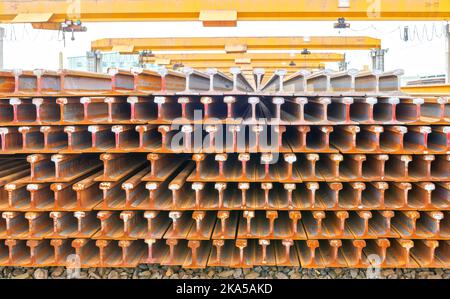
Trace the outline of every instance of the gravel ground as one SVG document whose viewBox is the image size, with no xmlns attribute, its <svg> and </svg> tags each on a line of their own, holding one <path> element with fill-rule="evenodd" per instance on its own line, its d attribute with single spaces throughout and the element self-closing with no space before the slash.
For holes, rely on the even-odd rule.
<svg viewBox="0 0 450 299">
<path fill-rule="evenodd" d="M 100 278 L 145 279 L 151 278 L 160 279 L 165 279 L 214 278 L 219 279 L 242 278 L 267 278 L 282 279 L 319 278 L 323 279 L 338 278 L 366 278 L 366 269 L 350 269 L 346 268 L 342 269 L 338 268 L 332 269 L 306 269 L 287 267 L 256 267 L 252 269 L 235 269 L 219 267 L 215 267 L 199 270 L 183 269 L 180 267 L 172 267 L 149 265 L 141 265 L 136 268 L 97 268 L 81 269 L 79 278 L 102 279 Z M 65 267 L 33 268 L 7 267 L 0 267 L 0 278 L 33 279 L 47 279 L 45 278 L 56 279 L 67 278 L 67 273 Z M 381 269 L 380 278 L 401 279 L 413 278 L 430 279 L 450 279 L 450 269 Z"/>
</svg>

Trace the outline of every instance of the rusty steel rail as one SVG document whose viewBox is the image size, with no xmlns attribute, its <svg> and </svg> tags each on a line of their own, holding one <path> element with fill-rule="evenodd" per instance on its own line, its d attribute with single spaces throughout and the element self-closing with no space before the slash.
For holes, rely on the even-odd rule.
<svg viewBox="0 0 450 299">
<path fill-rule="evenodd" d="M 38 69 L 31 71 L 24 70 L 2 71 L 0 75 L 3 82 L 0 86 L 0 97 L 7 97 L 12 95 L 25 96 L 48 95 L 62 95 L 75 96 L 81 94 L 89 95 L 94 94 L 105 94 L 110 95 L 121 94 L 172 93 L 181 91 L 188 92 L 202 92 L 206 91 L 223 92 L 253 92 L 254 88 L 240 79 L 239 85 L 233 84 L 233 79 L 215 71 L 210 74 L 205 74 L 186 66 L 181 73 L 162 69 L 158 72 L 136 68 L 128 70 L 110 69 L 108 74 L 102 74 L 68 70 L 62 70 L 54 71 Z M 400 94 L 400 77 L 404 71 L 398 70 L 382 73 L 376 72 L 360 72 L 353 70 L 334 73 L 327 70 L 312 73 L 302 70 L 286 78 L 286 70 L 277 70 L 272 77 L 263 82 L 264 69 L 254 69 L 256 92 L 265 91 L 275 91 L 283 94 L 286 81 L 286 90 L 290 93 L 328 93 L 337 92 L 366 94 L 367 93 L 380 94 L 385 93 Z"/>
<path fill-rule="evenodd" d="M 173 239 L 163 240 L 152 239 L 136 240 L 95 240 L 77 239 L 22 240 L 12 239 L 7 240 L 0 245 L 0 265 L 5 266 L 15 265 L 26 266 L 69 266 L 71 262 L 63 258 L 74 253 L 80 257 L 80 267 L 134 267 L 141 263 L 160 263 L 166 265 L 178 265 L 188 268 L 204 268 L 208 266 L 216 266 L 246 268 L 256 266 L 301 266 L 307 268 L 342 267 L 362 268 L 372 265 L 384 268 L 401 267 L 415 268 L 422 267 L 448 267 L 449 263 L 448 248 L 448 241 L 434 241 L 398 239 L 390 239 L 366 240 L 362 239 L 352 240 L 339 239 L 323 240 L 301 240 L 293 241 L 292 239 L 276 240 L 261 239 L 257 240 L 246 239 L 203 241 L 189 241 Z M 380 264 L 375 264 L 369 257 L 373 254 L 377 254 L 380 258 Z"/>
<path fill-rule="evenodd" d="M 266 94 L 272 94 L 270 93 L 279 94 L 277 95 L 285 93 L 284 88 L 284 79 L 287 73 L 286 70 L 280 69 L 275 71 L 271 77 L 265 82 L 263 84 L 260 89 L 260 90 Z"/>
<path fill-rule="evenodd" d="M 33 71 L 21 70 L 15 70 L 7 73 L 3 73 L 5 77 L 10 78 L 6 81 L 10 81 L 14 77 L 14 88 L 7 89 L 8 93 L 23 96 L 46 95 L 69 94 L 75 95 L 78 93 L 105 93 L 112 90 L 111 76 L 104 74 L 93 73 L 78 71 L 65 70 L 53 71 L 38 69 Z"/>
<path fill-rule="evenodd" d="M 71 266 L 74 261 L 81 267 L 135 267 L 144 262 L 195 268 L 213 266 L 247 268 L 258 266 L 288 266 L 309 268 L 378 266 L 384 268 L 450 267 L 450 119 L 448 98 L 424 95 L 420 98 L 401 93 L 399 87 L 401 71 L 386 72 L 324 71 L 312 73 L 302 70 L 288 77 L 282 69 L 267 78 L 263 69 L 254 69 L 254 82 L 238 68 L 231 68 L 232 78 L 212 68 L 203 73 L 190 68 L 175 73 L 164 69 L 158 72 L 134 68 L 130 70 L 110 69 L 107 75 L 67 71 L 0 71 L 0 266 Z M 373 253 L 378 256 L 380 264 L 373 260 Z"/>
<path fill-rule="evenodd" d="M 17 181 L 20 183 L 28 183 L 65 182 L 69 182 L 81 177 L 101 167 L 101 163 L 97 157 L 89 154 L 70 154 L 66 155 L 60 154 L 49 155 L 43 154 L 35 154 L 27 156 L 27 161 L 30 165 L 30 175 Z"/>
<path fill-rule="evenodd" d="M 101 94 L 108 95 L 119 95 L 123 94 L 138 95 L 144 95 L 150 93 L 173 93 L 179 91 L 184 90 L 186 85 L 186 79 L 185 74 L 164 69 L 158 72 L 137 68 L 133 68 L 129 70 L 110 69 L 108 74 L 103 74 L 69 70 L 63 70 L 53 71 L 38 69 L 32 71 L 26 70 L 2 71 L 0 75 L 2 82 L 0 86 L 0 97 L 21 96 L 19 97 L 41 96 L 62 96 L 97 95 Z"/>
<path fill-rule="evenodd" d="M 183 95 L 127 96 L 122 95 L 108 96 L 60 97 L 53 98 L 45 97 L 24 98 L 12 97 L 8 99 L 0 100 L 0 126 L 67 125 L 134 124 L 164 124 L 225 123 L 229 124 L 254 123 L 263 118 L 270 123 L 290 125 L 339 125 L 343 124 L 352 125 L 362 124 L 379 125 L 391 124 L 396 125 L 448 125 L 450 116 L 448 111 L 449 103 L 447 98 L 419 98 L 387 96 L 370 97 L 334 94 L 327 96 L 299 96 L 295 97 L 279 94 L 261 96 L 257 94 L 248 96 L 240 94 L 230 95 L 219 95 L 215 93 L 192 93 Z"/>
<path fill-rule="evenodd" d="M 278 154 L 280 158 L 276 159 L 277 154 L 270 153 L 256 154 L 218 154 L 214 155 L 194 154 L 192 158 L 196 164 L 195 171 L 189 176 L 188 181 L 212 181 L 235 182 L 243 181 L 252 182 L 269 182 L 273 181 L 291 183 L 307 181 L 346 182 L 368 181 L 408 181 L 412 182 L 427 181 L 449 181 L 449 169 L 450 158 L 449 154 L 441 155 L 408 155 L 364 154 L 317 154 L 313 153 L 297 154 L 290 153 Z"/>
<path fill-rule="evenodd" d="M 233 212 L 232 220 L 227 222 L 230 212 L 186 211 L 170 211 L 166 212 L 150 211 L 103 210 L 96 212 L 20 212 L 6 211 L 2 213 L 2 228 L 0 237 L 18 239 L 67 238 L 122 239 L 127 240 L 150 238 L 201 240 L 243 238 L 291 239 L 298 240 L 329 239 L 369 239 L 394 238 L 440 240 L 450 240 L 450 233 L 448 229 L 449 212 L 433 211 L 401 211 L 397 212 L 387 211 L 379 211 L 374 213 L 370 211 L 281 211 L 269 210 L 263 211 L 245 210 L 239 214 Z M 216 222 L 221 222 L 220 228 L 213 229 Z"/>
<path fill-rule="evenodd" d="M 113 209 L 130 209 L 135 210 L 146 209 L 187 211 L 192 210 L 222 210 L 227 211 L 251 209 L 258 210 L 301 210 L 305 211 L 318 210 L 327 210 L 334 211 L 344 209 L 348 211 L 379 210 L 415 210 L 422 211 L 445 210 L 450 208 L 448 200 L 449 192 L 449 183 L 434 182 L 418 182 L 414 183 L 394 182 L 316 182 L 290 183 L 264 182 L 260 183 L 242 182 L 187 182 L 186 177 L 192 170 L 192 166 L 182 172 L 170 182 L 155 182 L 123 183 L 120 199 L 115 202 L 121 206 Z M 131 182 L 141 177 L 146 171 L 142 171 L 131 178 Z M 179 193 L 183 195 L 180 199 Z"/>
<path fill-rule="evenodd" d="M 153 93 L 159 93 L 172 92 L 184 90 L 185 86 L 185 78 L 183 74 L 176 72 L 163 69 L 158 72 L 150 70 L 146 70 L 141 68 L 134 67 L 129 70 L 125 70 L 114 68 L 110 68 L 107 73 L 112 76 L 112 90 L 138 94 Z"/>
<path fill-rule="evenodd" d="M 230 72 L 233 76 L 233 92 L 254 92 L 256 88 L 256 86 L 254 82 L 249 82 L 249 81 L 245 75 L 244 75 L 239 67 L 232 67 L 231 69 L 230 67 Z"/>
<path fill-rule="evenodd" d="M 185 90 L 178 93 L 187 95 L 192 94 L 198 94 L 200 93 L 204 95 L 211 94 L 244 94 L 248 92 L 253 92 L 253 88 L 240 73 L 233 67 L 233 78 L 231 78 L 215 68 L 208 68 L 205 72 L 201 72 L 189 67 L 183 67 L 182 71 L 186 78 L 186 83 Z"/>
<path fill-rule="evenodd" d="M 312 73 L 302 70 L 284 79 L 284 84 L 288 92 L 296 94 L 303 93 L 326 93 L 335 92 L 359 94 L 373 94 L 382 93 L 401 94 L 400 89 L 400 77 L 403 73 L 402 69 L 383 73 L 378 72 L 350 70 L 343 72 L 334 72 L 327 70 Z"/>
</svg>

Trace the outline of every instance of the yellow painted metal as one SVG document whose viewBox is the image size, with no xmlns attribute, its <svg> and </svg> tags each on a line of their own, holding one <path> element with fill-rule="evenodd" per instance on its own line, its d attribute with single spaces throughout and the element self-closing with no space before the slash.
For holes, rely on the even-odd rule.
<svg viewBox="0 0 450 299">
<path fill-rule="evenodd" d="M 225 52 L 230 53 L 243 53 L 247 52 L 248 48 L 246 44 L 243 44 L 236 43 L 232 44 L 224 44 Z"/>
<path fill-rule="evenodd" d="M 134 53 L 134 46 L 132 45 L 114 45 L 112 49 L 113 52 L 117 52 L 121 53 L 126 54 Z"/>
<path fill-rule="evenodd" d="M 238 21 L 270 20 L 274 21 L 287 20 L 335 20 L 341 16 L 349 20 L 370 20 L 375 21 L 398 20 L 450 20 L 450 1 L 444 0 L 375 0 L 371 1 L 359 0 L 350 0 L 348 7 L 340 5 L 340 0 L 248 0 L 150 0 L 91 0 L 73 1 L 51 0 L 29 0 L 25 1 L 11 0 L 1 0 L 0 5 L 0 22 L 11 22 L 18 14 L 31 13 L 52 13 L 53 15 L 49 22 L 62 22 L 67 19 L 79 19 L 86 22 L 113 21 L 198 21 L 202 11 L 226 11 L 225 16 L 229 18 L 231 13 L 236 14 Z M 208 18 L 212 18 L 211 14 L 207 14 Z"/>
<path fill-rule="evenodd" d="M 144 63 L 152 63 L 154 64 L 163 66 L 164 65 L 170 65 L 171 63 L 171 59 L 163 58 L 156 58 L 156 60 L 153 56 L 152 59 L 150 59 L 147 57 L 143 57 L 142 59 Z"/>
<path fill-rule="evenodd" d="M 49 22 L 44 23 L 40 23 L 34 22 L 36 23 L 31 23 L 31 24 L 34 29 L 49 30 L 60 30 L 61 28 L 61 24 L 59 23 L 47 23 Z"/>
<path fill-rule="evenodd" d="M 249 64 L 253 62 L 260 62 L 264 61 L 269 63 L 292 62 L 290 61 L 296 62 L 300 61 L 309 62 L 338 62 L 344 60 L 344 54 L 336 53 L 312 53 L 307 55 L 303 55 L 299 53 L 252 53 L 238 54 L 216 53 L 184 53 L 182 54 L 157 54 L 153 57 L 144 57 L 144 62 L 153 62 L 156 64 L 166 65 L 171 63 L 175 63 L 197 61 L 207 61 L 213 63 L 225 61 L 233 61 L 237 64 Z"/>
<path fill-rule="evenodd" d="M 237 12 L 233 10 L 200 10 L 199 20 L 202 21 L 205 27 L 232 27 L 237 25 Z"/>
<path fill-rule="evenodd" d="M 320 70 L 320 68 L 312 68 L 306 67 L 300 68 L 296 67 L 298 68 L 264 68 L 266 77 L 267 76 L 272 74 L 277 70 L 281 69 L 285 69 L 287 73 L 288 74 L 292 74 L 301 70 L 302 69 L 313 71 L 314 70 Z M 253 74 L 253 67 L 245 67 L 241 68 L 242 73 L 250 75 Z M 219 71 L 226 74 L 230 74 L 230 68 L 215 68 Z M 208 67 L 197 67 L 196 70 L 203 71 L 207 71 Z M 167 69 L 174 69 L 171 67 L 167 67 Z"/>
<path fill-rule="evenodd" d="M 406 93 L 420 95 L 446 95 L 450 96 L 450 84 L 432 84 L 428 85 L 419 85 L 405 86 L 401 87 L 401 91 Z"/>
<path fill-rule="evenodd" d="M 48 22 L 52 16 L 52 13 L 23 13 L 21 14 L 17 14 L 11 22 L 12 23 L 34 23 L 36 22 L 40 23 L 44 22 Z"/>
<path fill-rule="evenodd" d="M 251 64 L 252 60 L 249 58 L 241 57 L 243 58 L 238 58 L 234 59 L 234 62 L 237 64 Z"/>
<path fill-rule="evenodd" d="M 270 61 L 263 61 L 259 62 L 253 62 L 250 64 L 243 64 L 247 66 L 262 68 L 324 68 L 326 64 L 318 62 L 296 62 L 295 65 L 290 65 L 290 62 Z M 182 63 L 183 65 L 195 68 L 205 67 L 228 68 L 238 66 L 243 66 L 241 64 L 237 64 L 233 61 L 187 61 Z M 173 63 L 167 66 L 172 67 L 176 62 Z"/>
<path fill-rule="evenodd" d="M 135 52 L 143 50 L 161 51 L 214 50 L 223 50 L 227 47 L 239 45 L 244 45 L 249 50 L 300 50 L 306 48 L 312 50 L 361 50 L 377 48 L 381 48 L 381 40 L 375 38 L 360 36 L 314 36 L 307 39 L 303 37 L 199 37 L 167 38 L 109 38 L 96 40 L 91 43 L 91 50 L 110 51 L 117 46 L 133 46 Z"/>
</svg>

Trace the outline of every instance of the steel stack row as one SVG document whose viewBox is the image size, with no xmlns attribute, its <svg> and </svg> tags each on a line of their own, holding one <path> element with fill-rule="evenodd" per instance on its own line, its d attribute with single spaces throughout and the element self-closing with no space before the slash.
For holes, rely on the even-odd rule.
<svg viewBox="0 0 450 299">
<path fill-rule="evenodd" d="M 431 96 L 418 98 L 399 92 L 401 70 L 383 73 L 359 71 L 309 73 L 303 70 L 289 76 L 281 69 L 268 78 L 260 68 L 250 76 L 233 67 L 229 77 L 212 68 L 204 73 L 185 67 L 182 72 L 133 69 L 128 71 L 112 69 L 108 74 L 45 70 L 0 72 L 0 266 L 68 266 L 76 263 L 82 267 L 134 267 L 144 262 L 198 268 L 217 266 L 246 268 L 261 265 L 300 266 L 308 268 L 377 266 L 408 268 L 427 267 L 448 268 L 450 263 L 450 106 L 448 98 Z"/>
</svg>

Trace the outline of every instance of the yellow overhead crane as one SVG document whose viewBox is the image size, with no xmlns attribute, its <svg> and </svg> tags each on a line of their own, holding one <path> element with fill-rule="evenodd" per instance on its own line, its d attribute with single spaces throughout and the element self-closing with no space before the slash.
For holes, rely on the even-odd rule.
<svg viewBox="0 0 450 299">
<path fill-rule="evenodd" d="M 60 29 L 67 32 L 85 31 L 86 27 L 82 26 L 82 22 L 116 22 L 139 21 L 200 21 L 206 26 L 236 26 L 238 21 L 277 21 L 338 20 L 339 25 L 346 25 L 345 21 L 388 21 L 409 20 L 413 21 L 428 20 L 437 20 L 446 21 L 450 20 L 450 1 L 446 0 L 313 0 L 167 0 L 66 0 L 1 0 L 0 5 L 0 23 L 31 23 L 34 28 L 47 29 Z M 125 43 L 116 47 L 133 51 L 139 49 L 139 45 L 130 46 Z M 112 49 L 112 46 L 104 45 L 109 41 L 103 40 L 92 46 Z M 226 45 L 233 52 L 245 52 L 239 43 L 237 47 Z M 289 47 L 304 47 L 310 49 L 315 49 L 312 45 L 298 44 Z M 328 44 L 327 49 L 343 49 L 339 45 L 332 47 Z M 450 57 L 447 74 L 447 82 L 450 77 Z M 369 48 L 380 49 L 380 45 Z M 347 49 L 361 49 L 357 47 Z M 447 40 L 450 48 L 450 39 Z M 232 49 L 236 47 L 238 51 Z"/>
<path fill-rule="evenodd" d="M 235 0 L 143 0 L 92 0 L 72 1 L 50 0 L 29 0 L 25 1 L 11 0 L 2 0 L 0 4 L 0 23 L 47 23 L 59 24 L 68 20 L 86 22 L 114 22 L 137 21 L 201 21 L 206 26 L 236 26 L 237 21 L 251 21 L 332 20 L 343 18 L 347 20 L 381 21 L 392 20 L 450 20 L 450 1 L 444 0 L 303 0 L 259 0 L 255 1 Z M 52 27 L 49 25 L 41 25 L 41 27 Z"/>
<path fill-rule="evenodd" d="M 450 84 L 433 84 L 425 85 L 421 84 L 423 85 L 409 85 L 401 87 L 401 91 L 407 93 L 415 95 L 434 95 L 438 96 L 443 95 L 448 96 L 450 93 Z"/>
<path fill-rule="evenodd" d="M 297 72 L 301 69 L 314 70 L 318 70 L 321 68 L 301 67 L 292 67 L 284 68 L 270 67 L 266 67 L 268 68 L 264 68 L 265 74 L 272 73 L 278 70 L 282 69 L 286 70 L 287 73 L 293 73 Z M 252 74 L 255 68 L 251 66 L 234 66 L 236 67 L 240 67 L 241 71 L 244 73 Z M 231 73 L 229 68 L 220 67 L 218 68 L 214 68 L 223 73 Z M 207 71 L 207 70 L 212 67 L 199 67 L 194 69 L 202 71 Z"/>
<path fill-rule="evenodd" d="M 381 48 L 381 40 L 369 37 L 317 36 L 313 37 L 201 37 L 151 38 L 116 38 L 95 40 L 91 44 L 91 50 L 105 52 L 110 51 L 122 53 L 138 53 L 142 51 L 151 51 L 140 56 L 143 63 L 148 62 L 165 66 L 172 69 L 176 63 L 199 69 L 214 67 L 224 69 L 234 66 L 242 66 L 247 65 L 252 68 L 257 67 L 264 68 L 268 70 L 277 68 L 292 69 L 324 69 L 323 61 L 344 61 L 344 54 L 316 53 L 310 53 L 309 49 L 318 50 L 334 49 L 341 50 L 356 50 L 377 49 Z M 301 49 L 308 49 L 307 54 L 273 53 L 248 53 L 247 50 L 298 50 Z M 153 54 L 153 51 L 211 51 L 220 50 L 226 53 L 211 53 Z"/>
<path fill-rule="evenodd" d="M 292 73 L 301 69 L 323 69 L 326 65 L 321 61 L 327 61 L 332 62 L 344 60 L 344 55 L 336 53 L 317 53 L 305 55 L 298 53 L 289 54 L 285 53 L 256 53 L 234 54 L 198 53 L 186 53 L 182 54 L 157 54 L 153 57 L 143 57 L 143 62 L 163 66 L 169 69 L 176 69 L 186 65 L 201 71 L 205 71 L 209 68 L 215 68 L 224 73 L 229 73 L 231 67 L 240 67 L 243 72 L 252 73 L 254 68 L 264 68 L 267 75 L 278 69 L 285 69 L 288 73 Z"/>
<path fill-rule="evenodd" d="M 191 62 L 185 62 L 181 63 L 185 66 L 188 66 L 194 68 L 206 68 L 210 67 L 221 68 L 228 68 L 236 66 L 247 66 L 255 68 L 315 68 L 323 68 L 325 67 L 324 63 L 316 62 L 299 62 L 291 64 L 288 62 L 254 62 L 250 64 L 240 64 L 233 61 L 214 62 L 206 61 L 193 61 Z M 174 65 L 178 65 L 180 63 L 172 63 L 174 64 L 165 65 L 166 68 L 173 68 Z"/>
<path fill-rule="evenodd" d="M 124 53 L 135 53 L 146 50 L 157 51 L 221 50 L 230 53 L 243 53 L 249 50 L 297 50 L 301 49 L 316 50 L 356 50 L 377 49 L 381 49 L 381 40 L 375 38 L 360 36 L 325 36 L 305 37 L 292 36 L 288 37 L 188 37 L 166 38 L 109 38 L 96 40 L 91 42 L 91 51 L 99 50 L 104 52 L 109 51 Z"/>
<path fill-rule="evenodd" d="M 302 68 L 281 68 L 285 70 L 287 75 L 290 75 L 295 73 L 301 70 L 302 69 L 312 71 L 317 71 L 321 69 L 317 68 L 309 68 L 306 67 Z M 254 69 L 253 67 L 246 67 L 240 66 L 242 74 L 252 78 Z M 280 70 L 280 68 L 264 68 L 265 76 L 269 76 L 269 77 L 275 73 L 275 71 Z M 227 75 L 232 76 L 231 71 L 230 73 L 230 68 L 214 68 L 217 70 Z M 209 69 L 205 67 L 203 68 L 196 68 L 196 70 L 200 71 L 205 72 Z"/>
<path fill-rule="evenodd" d="M 151 57 L 143 57 L 143 62 L 152 63 L 160 65 L 169 65 L 177 63 L 182 63 L 186 64 L 196 62 L 211 62 L 211 64 L 228 62 L 228 63 L 232 62 L 236 64 L 245 64 L 260 63 L 264 62 L 268 64 L 279 64 L 283 62 L 287 64 L 301 62 L 337 62 L 345 60 L 345 54 L 335 53 L 312 53 L 308 54 L 294 53 L 246 53 L 242 54 L 212 53 L 185 53 L 181 54 L 156 54 Z"/>
</svg>

